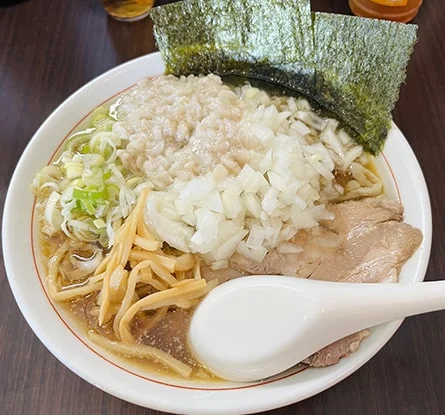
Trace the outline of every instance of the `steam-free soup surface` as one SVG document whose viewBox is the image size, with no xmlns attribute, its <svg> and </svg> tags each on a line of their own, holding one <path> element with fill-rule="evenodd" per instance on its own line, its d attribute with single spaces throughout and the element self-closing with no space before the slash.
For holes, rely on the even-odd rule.
<svg viewBox="0 0 445 415">
<path fill-rule="evenodd" d="M 110 105 L 96 109 L 91 116 L 89 129 L 72 134 L 56 160 L 40 172 L 33 183 L 44 264 L 47 268 L 47 285 L 50 296 L 76 318 L 81 331 L 97 346 L 131 361 L 149 374 L 214 382 L 217 378 L 196 361 L 187 343 L 187 333 L 192 313 L 203 297 L 218 284 L 229 279 L 251 274 L 280 274 L 298 277 L 363 282 L 396 281 L 400 268 L 421 243 L 420 232 L 403 223 L 403 207 L 381 195 L 384 189 L 371 157 L 352 140 L 337 121 L 315 111 L 304 98 L 273 94 L 249 84 L 227 85 L 216 75 L 203 77 L 162 77 L 144 80 Z M 367 333 L 362 332 L 312 356 L 304 363 L 314 366 L 334 364 L 342 357 L 355 350 Z"/>
</svg>

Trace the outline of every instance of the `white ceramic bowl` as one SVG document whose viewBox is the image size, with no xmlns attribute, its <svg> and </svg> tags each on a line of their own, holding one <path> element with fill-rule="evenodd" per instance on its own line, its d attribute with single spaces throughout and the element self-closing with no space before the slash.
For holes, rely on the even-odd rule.
<svg viewBox="0 0 445 415">
<path fill-rule="evenodd" d="M 125 400 L 144 406 L 173 413 L 202 414 L 238 414 L 258 412 L 294 403 L 318 393 L 337 383 L 355 371 L 371 358 L 389 340 L 402 322 L 396 321 L 374 328 L 370 337 L 364 341 L 358 351 L 343 359 L 337 365 L 320 369 L 292 370 L 267 382 L 251 384 L 202 384 L 163 378 L 152 373 L 145 373 L 92 346 L 61 308 L 52 304 L 45 290 L 43 269 L 36 259 L 38 248 L 34 237 L 35 231 L 33 220 L 33 196 L 28 189 L 36 173 L 47 163 L 74 126 L 81 127 L 84 119 L 95 107 L 137 82 L 140 78 L 162 74 L 165 68 L 159 53 L 141 57 L 109 71 L 89 83 L 75 93 L 56 109 L 43 124 L 32 139 L 18 164 L 10 184 L 4 211 L 3 232 L 3 243 L 5 264 L 10 284 L 16 300 L 28 323 L 47 348 L 64 364 L 84 379 L 100 389 Z M 383 152 L 378 161 L 388 195 L 400 199 L 405 207 L 405 221 L 420 229 L 425 237 L 421 247 L 403 268 L 399 279 L 404 282 L 422 281 L 429 258 L 432 232 L 430 204 L 426 185 L 419 165 L 411 149 L 398 128 L 393 126 Z"/>
</svg>

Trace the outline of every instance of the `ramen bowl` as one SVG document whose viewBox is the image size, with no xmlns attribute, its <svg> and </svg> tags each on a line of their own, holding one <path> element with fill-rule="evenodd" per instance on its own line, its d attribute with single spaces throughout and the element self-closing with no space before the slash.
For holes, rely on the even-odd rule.
<svg viewBox="0 0 445 415">
<path fill-rule="evenodd" d="M 240 414 L 264 411 L 294 403 L 319 393 L 339 382 L 361 367 L 380 350 L 400 326 L 402 320 L 394 321 L 371 329 L 371 336 L 362 343 L 359 349 L 333 366 L 322 368 L 309 368 L 297 367 L 263 382 L 246 383 L 186 381 L 149 371 L 128 361 L 122 360 L 91 343 L 82 328 L 76 325 L 64 308 L 52 303 L 46 289 L 45 271 L 39 260 L 39 251 L 34 214 L 35 202 L 29 187 L 36 173 L 52 159 L 64 141 L 75 128 L 82 128 L 92 110 L 99 105 L 108 101 L 144 77 L 160 75 L 164 72 L 164 64 L 159 54 L 155 53 L 138 58 L 106 72 L 77 91 L 55 110 L 37 131 L 21 157 L 11 181 L 6 201 L 3 222 L 3 241 L 5 264 L 11 288 L 25 319 L 42 342 L 62 363 L 86 381 L 108 393 L 138 405 L 172 413 L 203 414 Z M 405 208 L 405 221 L 421 230 L 424 238 L 420 247 L 404 266 L 399 280 L 404 283 L 423 281 L 429 258 L 432 232 L 430 203 L 427 189 L 421 169 L 408 143 L 399 129 L 393 125 L 382 153 L 376 162 L 387 196 L 400 201 Z"/>
</svg>

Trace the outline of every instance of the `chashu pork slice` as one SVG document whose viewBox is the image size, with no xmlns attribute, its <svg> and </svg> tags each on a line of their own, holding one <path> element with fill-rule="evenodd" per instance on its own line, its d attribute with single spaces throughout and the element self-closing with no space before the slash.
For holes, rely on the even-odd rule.
<svg viewBox="0 0 445 415">
<path fill-rule="evenodd" d="M 261 263 L 248 259 L 236 253 L 231 259 L 229 268 L 243 274 L 269 274 L 288 275 L 330 281 L 362 283 L 396 282 L 401 267 L 413 254 L 422 242 L 422 235 L 419 230 L 403 222 L 403 207 L 398 203 L 380 195 L 380 197 L 349 201 L 330 206 L 330 210 L 336 215 L 333 221 L 324 221 L 317 227 L 300 232 L 290 241 L 303 248 L 302 252 L 295 254 L 283 254 L 271 249 Z M 361 341 L 370 333 L 365 330 L 331 344 L 304 361 L 311 366 L 325 366 L 337 363 L 340 358 L 356 350 Z"/>
</svg>

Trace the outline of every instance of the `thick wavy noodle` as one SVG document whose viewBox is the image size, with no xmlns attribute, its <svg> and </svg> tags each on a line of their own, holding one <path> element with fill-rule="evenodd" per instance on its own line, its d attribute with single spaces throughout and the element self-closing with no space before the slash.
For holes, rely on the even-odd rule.
<svg viewBox="0 0 445 415">
<path fill-rule="evenodd" d="M 192 367 L 176 359 L 165 351 L 141 343 L 134 331 L 134 320 L 137 315 L 146 312 L 152 312 L 149 316 L 143 315 L 145 334 L 155 327 L 166 315 L 171 308 L 190 309 L 217 284 L 215 279 L 209 283 L 200 276 L 200 260 L 195 255 L 178 253 L 174 255 L 164 253 L 160 242 L 155 239 L 146 227 L 144 219 L 144 209 L 150 189 L 143 189 L 140 194 L 136 206 L 120 228 L 116 231 L 114 246 L 92 274 L 81 282 L 70 285 L 63 285 L 61 264 L 65 256 L 69 255 L 72 244 L 67 240 L 55 252 L 49 261 L 48 280 L 49 293 L 54 301 L 65 302 L 81 297 L 96 294 L 96 301 L 98 305 L 97 322 L 98 327 L 109 326 L 112 330 L 107 337 L 93 330 L 89 331 L 88 336 L 94 342 L 107 349 L 128 357 L 148 358 L 162 363 L 180 376 L 189 377 L 192 372 Z M 139 294 L 146 288 L 146 295 Z"/>
</svg>

